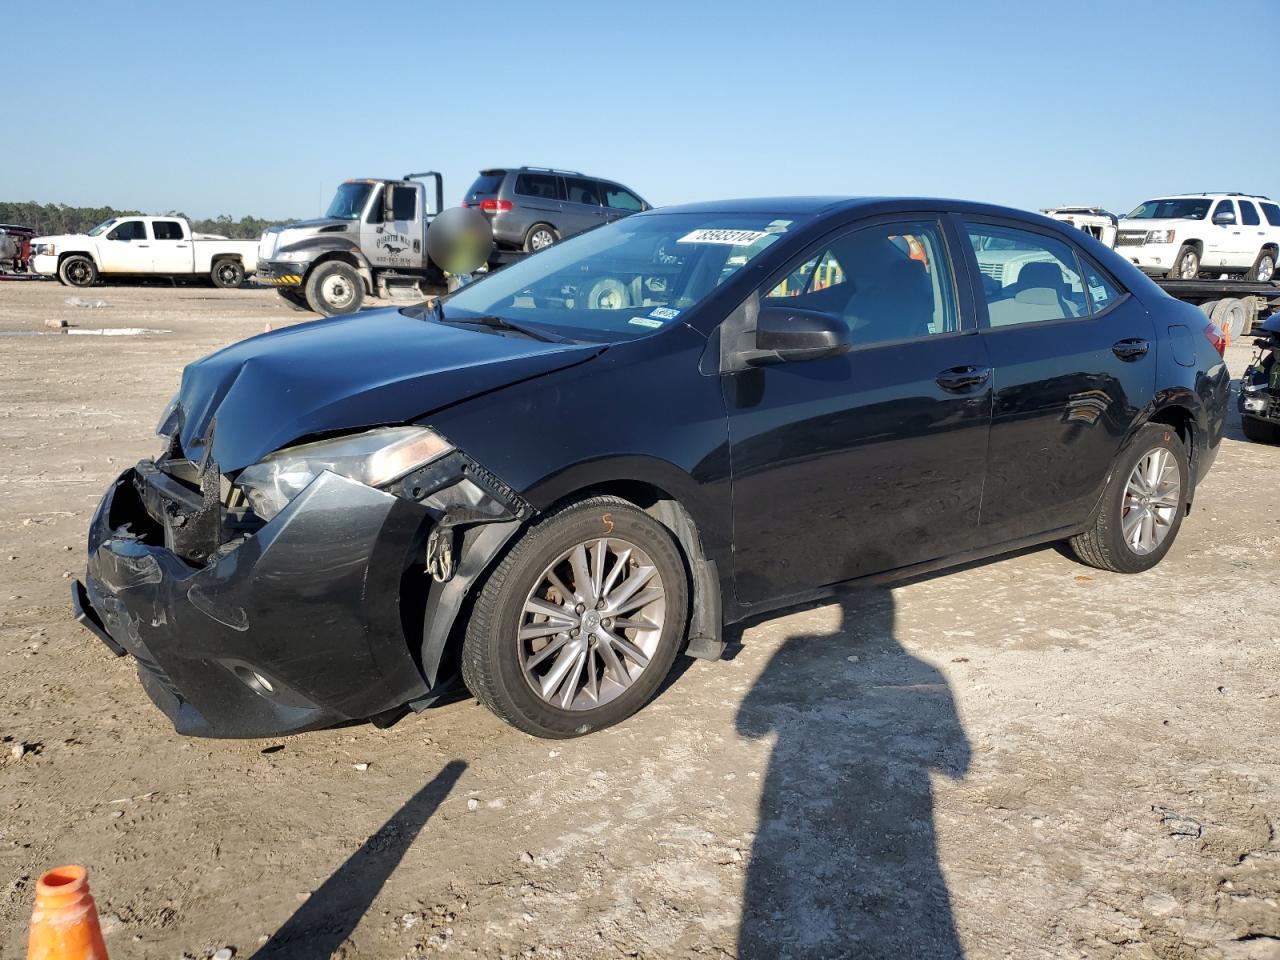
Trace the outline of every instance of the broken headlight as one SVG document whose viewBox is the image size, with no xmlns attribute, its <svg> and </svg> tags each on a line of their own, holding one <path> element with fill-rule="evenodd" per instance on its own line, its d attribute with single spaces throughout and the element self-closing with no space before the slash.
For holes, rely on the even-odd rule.
<svg viewBox="0 0 1280 960">
<path fill-rule="evenodd" d="M 413 426 L 374 429 L 363 433 L 289 447 L 273 453 L 241 472 L 235 482 L 259 517 L 269 521 L 322 472 L 328 471 L 373 487 L 383 487 L 453 450 L 453 446 L 428 428 Z"/>
<path fill-rule="evenodd" d="M 165 406 L 161 414 L 156 427 L 156 436 L 171 437 L 177 429 L 180 393 L 175 393 Z"/>
</svg>

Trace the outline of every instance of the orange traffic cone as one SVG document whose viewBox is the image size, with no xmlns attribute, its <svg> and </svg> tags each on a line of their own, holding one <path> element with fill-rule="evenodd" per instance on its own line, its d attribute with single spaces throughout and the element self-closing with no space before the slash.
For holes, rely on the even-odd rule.
<svg viewBox="0 0 1280 960">
<path fill-rule="evenodd" d="M 52 869 L 40 877 L 36 886 L 36 895 L 29 936 L 27 960 L 108 960 L 95 904 L 89 890 L 87 869 L 82 866 L 70 865 Z"/>
</svg>

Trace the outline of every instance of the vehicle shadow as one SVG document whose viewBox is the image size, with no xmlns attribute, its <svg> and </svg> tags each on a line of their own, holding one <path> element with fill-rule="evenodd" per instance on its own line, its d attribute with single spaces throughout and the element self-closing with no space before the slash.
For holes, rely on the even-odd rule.
<svg viewBox="0 0 1280 960">
<path fill-rule="evenodd" d="M 457 782 L 467 765 L 458 759 L 450 762 L 428 783 L 420 789 L 343 863 L 253 955 L 254 960 L 312 960 L 333 955 L 354 930 L 423 827 Z"/>
<path fill-rule="evenodd" d="M 931 771 L 959 779 L 969 768 L 969 745 L 946 680 L 936 668 L 908 654 L 895 639 L 894 601 L 889 589 L 874 589 L 841 597 L 837 624 L 832 631 L 791 636 L 777 651 L 741 705 L 737 719 L 738 733 L 751 739 L 777 734 L 761 797 L 757 831 L 749 862 L 738 947 L 742 958 L 817 957 L 953 958 L 962 956 L 936 848 Z"/>
</svg>

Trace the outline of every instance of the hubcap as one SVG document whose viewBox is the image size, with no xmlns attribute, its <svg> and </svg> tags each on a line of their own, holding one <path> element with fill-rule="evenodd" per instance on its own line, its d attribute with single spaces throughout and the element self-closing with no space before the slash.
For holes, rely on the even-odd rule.
<svg viewBox="0 0 1280 960">
<path fill-rule="evenodd" d="M 661 578 L 649 557 L 632 543 L 616 538 L 600 538 L 575 545 L 543 570 L 524 602 L 517 638 L 520 660 L 526 681 L 541 700 L 565 710 L 589 710 L 610 702 L 635 683 L 656 652 L 665 620 L 665 595 Z"/>
<path fill-rule="evenodd" d="M 229 265 L 223 265 L 219 271 L 220 280 L 224 283 L 229 283 L 235 280 L 237 273 L 235 268 Z"/>
<path fill-rule="evenodd" d="M 1183 258 L 1181 275 L 1183 279 L 1195 279 L 1198 274 L 1198 257 L 1194 252 L 1190 252 Z"/>
<path fill-rule="evenodd" d="M 1275 262 L 1270 256 L 1262 258 L 1257 271 L 1257 280 L 1262 281 L 1269 281 L 1275 273 Z"/>
<path fill-rule="evenodd" d="M 333 307 L 338 308 L 348 305 L 352 301 L 354 294 L 354 289 L 343 277 L 334 275 L 326 278 L 321 285 L 321 293 L 326 303 Z"/>
<path fill-rule="evenodd" d="M 1121 523 L 1125 543 L 1132 552 L 1138 555 L 1146 555 L 1157 549 L 1169 535 L 1180 508 L 1180 477 L 1177 463 L 1173 455 L 1164 447 L 1156 447 L 1141 457 L 1131 472 L 1125 487 Z"/>
<path fill-rule="evenodd" d="M 535 233 L 531 239 L 531 247 L 535 250 L 540 250 L 551 245 L 554 241 L 554 237 L 547 231 L 543 230 Z"/>
</svg>

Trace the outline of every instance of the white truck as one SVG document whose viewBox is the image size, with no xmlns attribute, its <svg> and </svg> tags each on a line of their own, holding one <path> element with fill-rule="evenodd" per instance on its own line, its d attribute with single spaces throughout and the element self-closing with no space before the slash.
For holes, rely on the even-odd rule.
<svg viewBox="0 0 1280 960">
<path fill-rule="evenodd" d="M 193 233 L 186 219 L 169 216 L 123 216 L 108 219 L 85 234 L 35 237 L 32 241 L 31 269 L 34 273 L 57 278 L 65 284 L 77 287 L 93 286 L 103 276 L 150 276 L 181 277 L 208 276 L 217 287 L 237 288 L 247 275 L 256 269 L 258 241 L 254 240 L 234 240 Z"/>
<path fill-rule="evenodd" d="M 1266 197 L 1235 193 L 1204 193 L 1167 196 L 1143 202 L 1120 221 L 1115 250 L 1145 272 L 1172 280 L 1193 281 L 1201 275 L 1244 275 L 1248 281 L 1269 282 L 1275 277 L 1280 245 L 1280 205 Z"/>
</svg>

